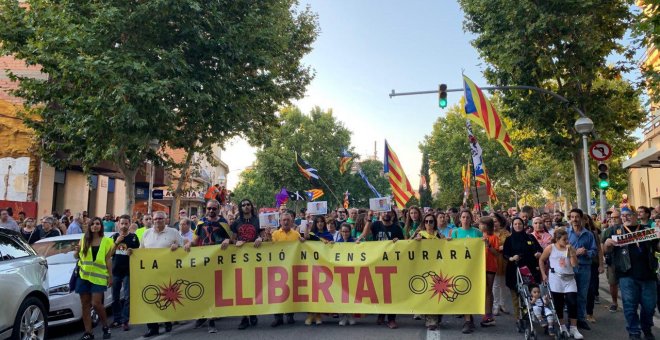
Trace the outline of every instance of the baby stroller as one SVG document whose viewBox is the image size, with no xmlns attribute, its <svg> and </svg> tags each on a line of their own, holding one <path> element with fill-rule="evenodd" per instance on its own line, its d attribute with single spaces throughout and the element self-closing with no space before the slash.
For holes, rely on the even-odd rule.
<svg viewBox="0 0 660 340">
<path fill-rule="evenodd" d="M 544 333 L 548 335 L 548 326 L 543 326 L 534 313 L 531 301 L 532 295 L 530 285 L 537 283 L 528 267 L 525 266 L 517 268 L 517 288 L 519 300 L 519 305 L 521 318 L 519 326 L 519 331 L 525 334 L 525 340 L 537 340 L 537 333 L 534 325 L 544 327 Z M 559 340 L 569 339 L 569 335 L 566 331 L 562 332 L 559 326 L 561 322 L 558 318 L 556 312 L 548 284 L 542 282 L 539 286 L 541 293 L 541 298 L 547 300 L 546 308 L 550 311 L 550 315 L 544 313 L 548 320 L 551 316 L 555 325 L 555 338 Z"/>
</svg>

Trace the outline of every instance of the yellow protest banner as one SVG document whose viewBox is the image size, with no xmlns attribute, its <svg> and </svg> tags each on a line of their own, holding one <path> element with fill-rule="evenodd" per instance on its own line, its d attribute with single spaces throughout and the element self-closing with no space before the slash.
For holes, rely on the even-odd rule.
<svg viewBox="0 0 660 340">
<path fill-rule="evenodd" d="M 175 251 L 167 249 L 139 249 L 134 251 L 130 261 L 130 303 L 131 323 L 141 323 L 186 320 L 201 318 L 299 312 L 389 314 L 483 314 L 485 307 L 485 254 L 483 241 L 479 239 L 457 239 L 452 241 L 440 240 L 413 240 L 326 244 L 319 242 L 292 242 L 264 243 L 257 249 L 250 242 L 240 247 L 231 246 L 224 251 L 218 246 L 195 247 L 187 254 L 182 248 Z"/>
</svg>

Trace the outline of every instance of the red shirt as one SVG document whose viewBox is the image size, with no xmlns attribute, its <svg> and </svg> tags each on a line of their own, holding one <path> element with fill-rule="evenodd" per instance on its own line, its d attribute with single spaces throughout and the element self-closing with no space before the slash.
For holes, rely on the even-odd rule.
<svg viewBox="0 0 660 340">
<path fill-rule="evenodd" d="M 489 272 L 496 273 L 498 268 L 497 256 L 495 255 L 486 246 L 486 271 Z M 485 234 L 483 235 L 488 239 L 490 246 L 494 249 L 499 253 L 499 238 L 496 234 L 491 235 Z"/>
</svg>

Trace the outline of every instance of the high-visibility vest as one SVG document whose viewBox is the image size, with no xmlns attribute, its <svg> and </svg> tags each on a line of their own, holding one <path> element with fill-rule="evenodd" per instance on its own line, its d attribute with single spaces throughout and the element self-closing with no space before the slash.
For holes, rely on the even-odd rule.
<svg viewBox="0 0 660 340">
<path fill-rule="evenodd" d="M 106 255 L 112 250 L 114 243 L 112 238 L 106 237 L 102 237 L 98 252 L 95 260 L 93 260 L 93 256 L 91 246 L 88 250 L 86 256 L 83 252 L 84 244 L 84 238 L 80 240 L 79 266 L 79 274 L 80 278 L 88 281 L 94 284 L 102 286 L 107 286 L 107 284 L 109 273 L 106 264 Z"/>
</svg>

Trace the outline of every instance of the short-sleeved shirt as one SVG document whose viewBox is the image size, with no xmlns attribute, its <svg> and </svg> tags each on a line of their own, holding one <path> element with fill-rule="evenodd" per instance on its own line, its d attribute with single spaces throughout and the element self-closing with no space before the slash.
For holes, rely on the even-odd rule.
<svg viewBox="0 0 660 340">
<path fill-rule="evenodd" d="M 111 220 L 103 220 L 102 223 L 104 230 L 104 232 L 114 232 L 115 230 L 115 222 Z"/>
<path fill-rule="evenodd" d="M 211 221 L 204 217 L 202 218 L 195 231 L 196 239 L 197 246 L 220 244 L 226 239 L 230 239 L 229 228 L 226 220 L 220 215 L 217 221 Z"/>
<path fill-rule="evenodd" d="M 486 272 L 497 273 L 498 269 L 498 256 L 494 255 L 486 246 Z M 486 235 L 488 239 L 490 246 L 499 252 L 499 247 L 500 245 L 499 240 L 499 236 L 495 234 L 491 235 Z"/>
<path fill-rule="evenodd" d="M 454 228 L 452 232 L 452 238 L 460 239 L 463 238 L 482 238 L 483 234 L 479 229 L 475 228 L 465 229 L 461 227 L 459 228 Z"/>
<path fill-rule="evenodd" d="M 260 229 L 259 220 L 257 216 L 252 216 L 248 219 L 238 217 L 232 224 L 230 229 L 236 236 L 237 241 L 249 242 L 253 242 L 259 237 Z"/>
<path fill-rule="evenodd" d="M 387 226 L 381 221 L 376 221 L 371 224 L 371 232 L 374 240 L 382 241 L 383 240 L 392 240 L 395 238 L 403 240 L 404 238 L 403 230 L 401 229 L 400 224 L 396 222 L 389 226 Z"/>
<path fill-rule="evenodd" d="M 127 253 L 127 249 L 136 249 L 140 247 L 140 243 L 138 239 L 137 235 L 129 233 L 125 236 L 123 240 L 120 244 L 116 245 L 116 249 L 112 259 L 112 274 L 118 276 L 129 275 L 129 265 L 130 259 Z M 112 237 L 113 241 L 116 243 L 117 238 L 119 237 L 119 233 L 115 233 Z"/>
<path fill-rule="evenodd" d="M 291 229 L 287 232 L 286 232 L 281 228 L 272 233 L 272 241 L 274 242 L 287 241 L 295 241 L 299 240 L 301 236 L 299 232 L 293 229 Z"/>
<path fill-rule="evenodd" d="M 140 242 L 140 248 L 169 248 L 173 243 L 177 243 L 179 246 L 183 246 L 184 241 L 178 230 L 169 227 L 165 227 L 162 232 L 157 230 L 154 226 L 145 231 Z"/>
</svg>

